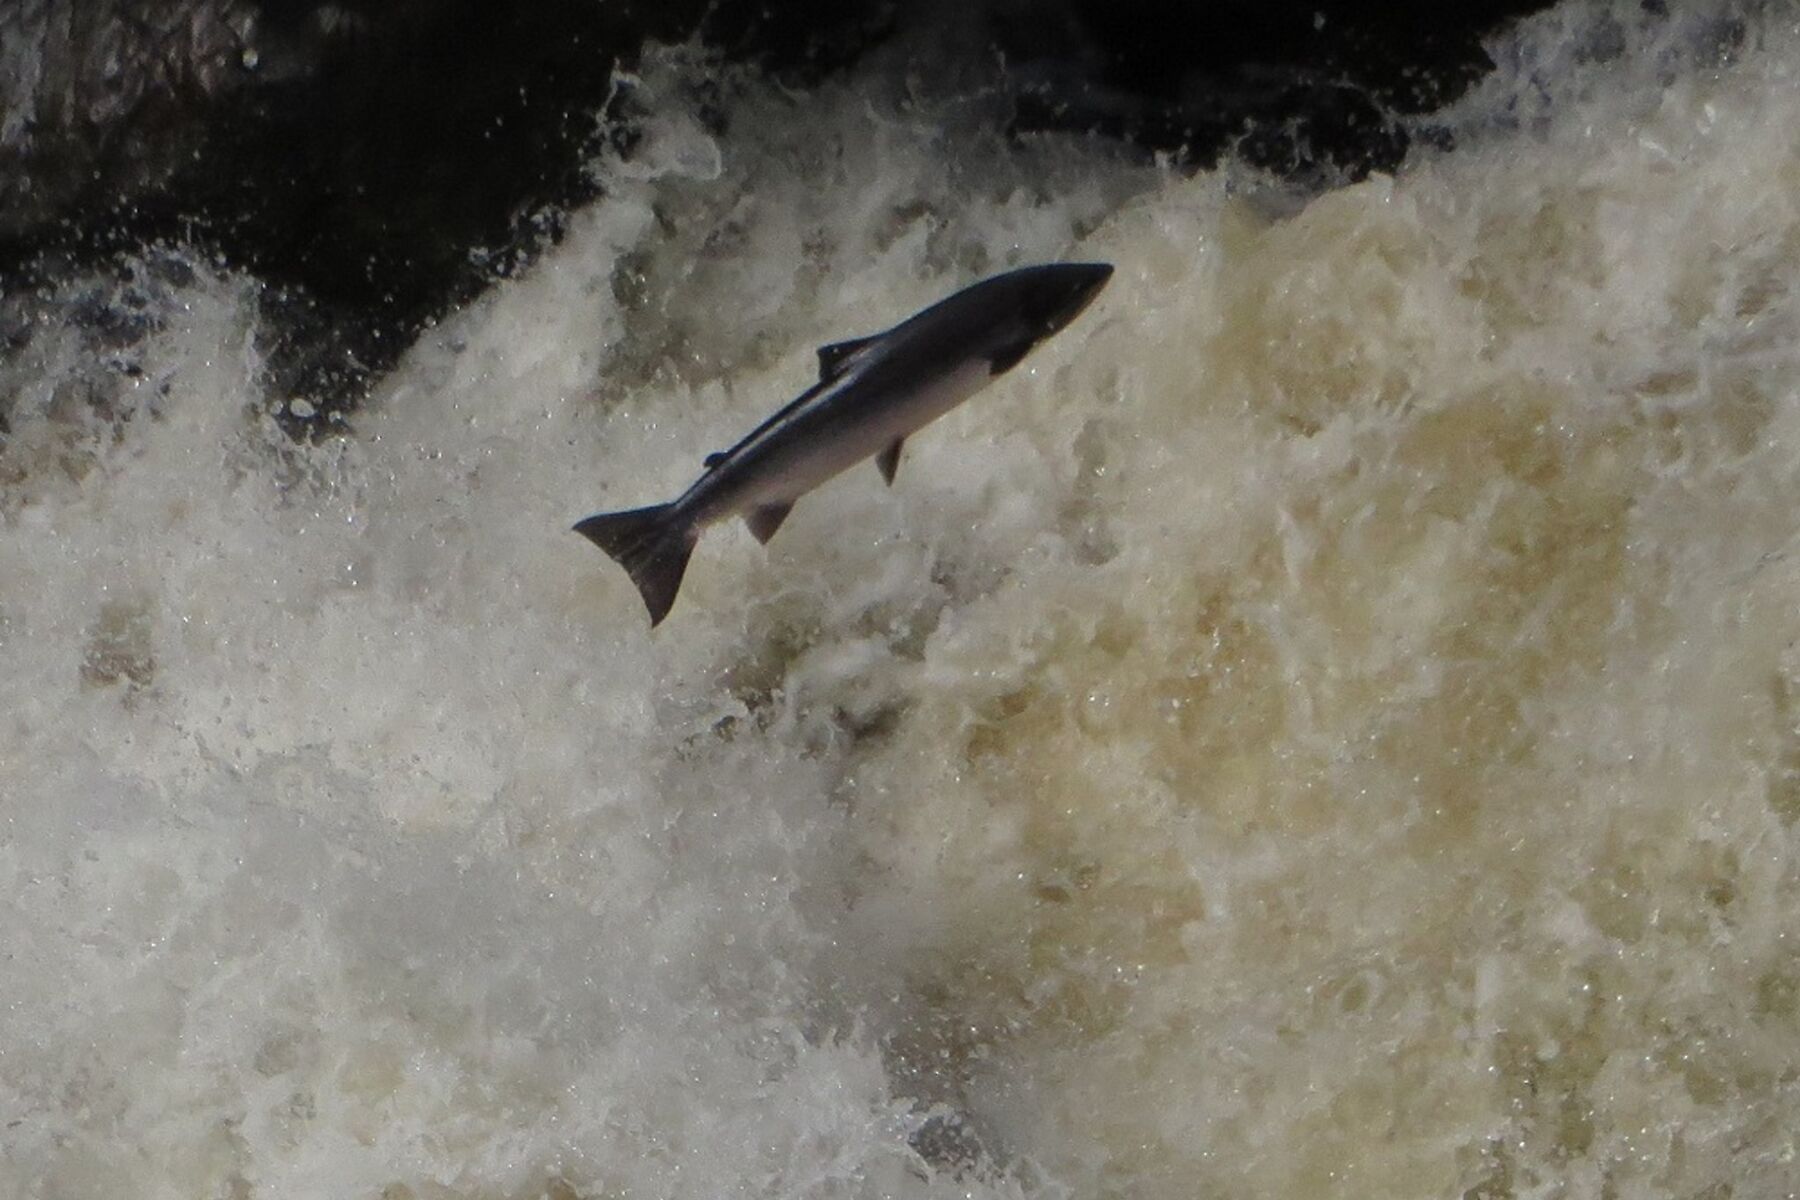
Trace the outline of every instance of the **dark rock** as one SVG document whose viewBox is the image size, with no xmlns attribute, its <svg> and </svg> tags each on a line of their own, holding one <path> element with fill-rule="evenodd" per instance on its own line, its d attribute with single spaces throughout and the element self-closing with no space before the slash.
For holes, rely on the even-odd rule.
<svg viewBox="0 0 1800 1200">
<path fill-rule="evenodd" d="M 1393 115 L 1435 107 L 1488 67 L 1477 38 L 1499 20 L 1537 5 L 1490 0 L 1448 9 L 1421 1 L 1067 0 L 900 6 L 896 0 L 666 0 L 651 2 L 439 0 L 18 0 L 0 8 L 0 275 L 11 290 L 118 263 L 149 244 L 183 243 L 260 280 L 271 405 L 301 396 L 319 421 L 354 403 L 430 320 L 526 262 L 561 233 L 563 214 L 595 195 L 584 165 L 604 137 L 629 135 L 607 110 L 616 66 L 630 63 L 646 41 L 701 40 L 802 88 L 892 42 L 882 64 L 932 79 L 992 78 L 1011 99 L 1013 131 L 1092 131 L 1199 165 L 1228 151 L 1302 182 L 1327 183 L 1395 165 L 1408 143 Z"/>
<path fill-rule="evenodd" d="M 1454 7 L 1417 0 L 1313 0 L 1303 3 L 1260 3 L 1255 0 L 1066 0 L 1047 21 L 1043 4 L 1001 0 L 993 12 L 997 38 L 1021 83 L 1016 129 L 1098 131 L 1189 165 L 1210 165 L 1227 152 L 1297 182 L 1327 184 L 1397 167 L 1410 143 L 1394 118 L 1436 109 L 1493 67 L 1479 41 L 1504 21 L 1547 6 L 1521 0 L 1482 0 Z"/>
</svg>

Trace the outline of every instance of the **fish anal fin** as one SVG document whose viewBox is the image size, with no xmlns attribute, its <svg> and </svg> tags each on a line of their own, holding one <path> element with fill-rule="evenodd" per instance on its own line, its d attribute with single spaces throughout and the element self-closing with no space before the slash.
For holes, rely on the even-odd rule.
<svg viewBox="0 0 1800 1200">
<path fill-rule="evenodd" d="M 819 376 L 821 382 L 829 381 L 842 373 L 852 358 L 877 340 L 879 334 L 825 345 L 818 348 Z"/>
<path fill-rule="evenodd" d="M 760 543 L 766 544 L 774 535 L 785 520 L 792 508 L 792 502 L 762 505 L 749 510 L 744 517 L 750 530 Z"/>
<path fill-rule="evenodd" d="M 624 567 L 637 587 L 649 613 L 652 627 L 660 623 L 673 605 L 697 537 L 697 527 L 675 515 L 672 503 L 633 510 L 596 514 L 579 522 L 573 527 Z"/>
<path fill-rule="evenodd" d="M 876 463 L 887 484 L 891 486 L 896 475 L 905 439 L 901 437 L 895 439 L 876 455 Z"/>
<path fill-rule="evenodd" d="M 998 376 L 1012 369 L 1037 345 L 1035 339 L 1025 338 L 996 352 L 990 361 L 990 377 Z"/>
</svg>

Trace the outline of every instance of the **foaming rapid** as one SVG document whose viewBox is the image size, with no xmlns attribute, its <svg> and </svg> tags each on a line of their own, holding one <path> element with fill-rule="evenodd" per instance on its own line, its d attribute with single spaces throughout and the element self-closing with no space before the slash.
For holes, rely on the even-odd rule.
<svg viewBox="0 0 1800 1200">
<path fill-rule="evenodd" d="M 1067 141 L 1014 146 L 938 133 L 956 119 L 839 90 L 798 97 L 732 84 L 724 132 L 698 117 L 705 67 L 673 54 L 634 83 L 644 134 L 553 254 L 431 331 L 342 437 L 299 447 L 275 430 L 254 350 L 250 282 L 161 251 L 120 298 L 139 318 L 129 350 L 48 319 L 0 367 L 11 405 L 0 470 L 0 890 L 0 1193 L 23 1196 L 444 1197 L 1781 1196 L 1800 1178 L 1799 615 L 1794 502 L 1800 458 L 1799 32 L 1752 12 L 1668 19 L 1592 4 L 1561 9 L 1495 45 L 1500 73 L 1435 121 L 1458 145 L 1288 212 L 1235 172 L 1175 179 Z M 984 272 L 1062 257 L 1117 264 L 1096 308 L 991 389 L 915 437 L 892 490 L 871 467 L 808 495 L 767 548 L 736 527 L 707 539 L 672 618 L 651 635 L 630 582 L 567 531 L 577 516 L 666 497 L 808 378 L 815 345 L 881 329 Z"/>
</svg>

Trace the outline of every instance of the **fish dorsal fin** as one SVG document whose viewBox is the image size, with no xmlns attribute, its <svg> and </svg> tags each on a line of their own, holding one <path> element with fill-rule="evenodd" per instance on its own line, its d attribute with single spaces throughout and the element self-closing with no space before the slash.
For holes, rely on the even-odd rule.
<svg viewBox="0 0 1800 1200">
<path fill-rule="evenodd" d="M 878 340 L 879 334 L 868 337 L 853 339 L 821 346 L 817 351 L 820 371 L 819 376 L 821 382 L 832 380 L 841 375 L 855 356 Z"/>
<path fill-rule="evenodd" d="M 774 535 L 791 511 L 792 502 L 758 506 L 745 514 L 746 522 L 750 530 L 760 543 L 766 544 Z"/>
<path fill-rule="evenodd" d="M 891 486 L 895 477 L 903 448 L 904 438 L 897 438 L 876 455 L 876 462 L 887 484 Z"/>
<path fill-rule="evenodd" d="M 708 469 L 716 467 L 728 457 L 728 452 L 724 451 L 709 453 L 704 460 L 704 466 Z"/>
</svg>

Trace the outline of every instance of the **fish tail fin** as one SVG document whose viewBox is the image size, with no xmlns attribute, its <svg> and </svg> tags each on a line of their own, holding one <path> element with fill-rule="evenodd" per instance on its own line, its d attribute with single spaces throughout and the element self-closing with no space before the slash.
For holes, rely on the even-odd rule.
<svg viewBox="0 0 1800 1200">
<path fill-rule="evenodd" d="M 660 623 L 672 607 L 698 536 L 697 526 L 674 515 L 675 504 L 665 504 L 625 511 L 595 514 L 572 527 L 603 550 L 627 571 L 648 608 L 652 627 Z"/>
</svg>

